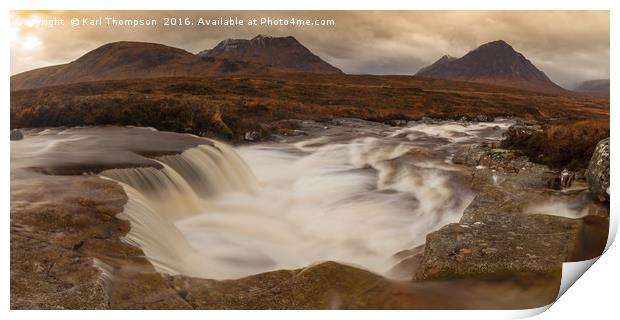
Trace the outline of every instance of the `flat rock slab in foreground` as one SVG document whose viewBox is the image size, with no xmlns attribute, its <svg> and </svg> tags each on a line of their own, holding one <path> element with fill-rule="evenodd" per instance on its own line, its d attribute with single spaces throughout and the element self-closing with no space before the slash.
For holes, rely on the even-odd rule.
<svg viewBox="0 0 620 320">
<path fill-rule="evenodd" d="M 516 215 L 502 217 L 497 220 L 474 224 L 451 224 L 427 236 L 427 243 L 423 260 L 416 274 L 417 279 L 455 278 L 508 273 L 523 273 L 546 274 L 561 273 L 561 262 L 570 260 L 581 224 L 579 220 L 543 215 L 526 216 Z"/>
<path fill-rule="evenodd" d="M 580 218 L 570 218 L 559 216 L 562 212 L 548 212 L 555 215 L 541 214 L 535 206 L 552 204 L 566 196 L 560 192 L 549 189 L 546 184 L 551 175 L 546 167 L 531 163 L 509 151 L 474 146 L 462 154 L 454 155 L 460 163 L 472 166 L 472 186 L 480 190 L 478 194 L 466 209 L 459 223 L 450 224 L 427 236 L 424 252 L 416 258 L 421 261 L 415 266 L 414 278 L 418 280 L 493 277 L 520 274 L 549 275 L 561 275 L 562 262 L 591 259 L 602 253 L 606 242 L 609 219 L 608 208 L 592 202 L 588 194 L 583 194 L 579 206 L 581 211 L 587 211 L 587 216 Z M 562 208 L 554 207 L 556 211 Z"/>
<path fill-rule="evenodd" d="M 180 153 L 189 148 L 206 144 L 212 144 L 211 140 L 186 134 L 159 131 L 148 128 L 107 126 L 109 127 L 89 127 L 34 129 L 23 129 L 24 137 L 23 141 L 12 141 L 11 146 L 11 170 L 15 173 L 19 169 L 54 175 L 79 175 L 85 173 L 98 173 L 106 169 L 119 168 L 148 167 L 161 168 L 161 164 L 150 158 L 164 155 Z"/>
</svg>

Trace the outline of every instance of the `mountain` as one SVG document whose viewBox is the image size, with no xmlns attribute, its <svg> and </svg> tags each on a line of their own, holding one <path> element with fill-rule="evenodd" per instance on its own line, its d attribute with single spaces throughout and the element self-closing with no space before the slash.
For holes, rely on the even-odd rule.
<svg viewBox="0 0 620 320">
<path fill-rule="evenodd" d="M 241 61 L 250 62 L 267 66 L 281 70 L 291 70 L 316 73 L 342 73 L 342 71 L 330 65 L 314 54 L 292 36 L 284 37 L 275 37 L 259 35 L 249 40 L 243 39 L 227 39 L 220 42 L 216 47 L 198 53 L 200 57 L 227 59 L 231 61 Z"/>
<path fill-rule="evenodd" d="M 600 79 L 596 80 L 592 80 L 586 81 L 572 91 L 582 94 L 591 96 L 606 97 L 610 97 L 610 79 Z"/>
<path fill-rule="evenodd" d="M 14 90 L 89 81 L 125 79 L 130 78 L 148 78 L 186 74 L 191 71 L 191 66 L 200 61 L 196 56 L 184 50 L 154 43 L 129 42 L 124 41 L 106 44 L 87 53 L 73 62 L 66 64 L 37 69 L 19 74 L 11 77 L 11 88 Z"/>
<path fill-rule="evenodd" d="M 458 59 L 447 56 L 443 57 L 431 65 L 423 68 L 415 74 L 416 76 L 441 79 L 484 83 L 548 93 L 564 93 L 568 92 L 554 83 L 541 71 L 520 53 L 514 50 L 509 44 L 502 40 L 485 43 Z"/>
<path fill-rule="evenodd" d="M 181 49 L 154 43 L 120 41 L 106 44 L 87 53 L 76 60 L 65 64 L 36 69 L 11 76 L 11 91 L 90 81 L 154 78 L 178 76 L 200 77 L 214 75 L 237 74 L 264 74 L 282 72 L 342 73 L 340 70 L 328 64 L 312 53 L 293 37 L 276 38 L 278 37 L 257 36 L 251 40 L 224 40 L 213 49 L 194 54 Z"/>
</svg>

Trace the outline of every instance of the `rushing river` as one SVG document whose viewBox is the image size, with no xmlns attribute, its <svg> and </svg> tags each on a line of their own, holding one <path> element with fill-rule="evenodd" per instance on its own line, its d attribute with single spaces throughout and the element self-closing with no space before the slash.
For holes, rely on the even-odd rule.
<svg viewBox="0 0 620 320">
<path fill-rule="evenodd" d="M 439 125 L 415 124 L 403 129 L 351 121 L 343 121 L 342 125 L 326 131 L 323 135 L 289 142 L 258 144 L 233 149 L 221 143 L 189 149 L 178 156 L 165 156 L 157 159 L 164 167 L 161 171 L 151 168 L 108 170 L 101 174 L 123 183 L 131 199 L 124 215 L 132 221 L 133 230 L 128 238 L 139 244 L 160 269 L 170 272 L 217 279 L 230 279 L 273 270 L 301 268 L 320 261 L 333 260 L 360 266 L 385 275 L 397 261 L 392 257 L 397 252 L 423 244 L 426 234 L 458 219 L 474 195 L 464 185 L 466 174 L 457 167 L 450 164 L 449 157 L 458 148 L 467 143 L 499 138 L 508 122 L 475 124 L 467 126 L 455 123 Z"/>
<path fill-rule="evenodd" d="M 164 136 L 153 131 L 137 128 L 83 128 L 27 133 L 26 138 L 12 146 L 12 177 L 16 176 L 19 169 L 40 168 L 49 163 L 61 163 L 74 154 L 83 161 L 97 161 L 110 168 L 115 168 L 114 162 L 133 153 L 127 151 L 174 142 L 187 150 L 177 155 L 154 156 L 154 161 L 137 161 L 139 168 L 109 169 L 99 173 L 102 177 L 120 182 L 129 196 L 122 218 L 130 220 L 132 228 L 126 240 L 140 246 L 158 270 L 173 274 L 181 274 L 214 279 L 231 279 L 279 269 L 294 269 L 329 260 L 356 265 L 386 275 L 397 261 L 393 254 L 423 244 L 428 233 L 458 220 L 475 195 L 467 186 L 468 172 L 450 162 L 451 155 L 468 144 L 499 139 L 511 121 L 468 124 L 449 122 L 438 124 L 412 123 L 405 127 L 394 127 L 355 120 L 341 119 L 338 124 L 327 127 L 309 122 L 306 136 L 285 139 L 281 142 L 255 144 L 233 148 L 221 142 Z"/>
</svg>

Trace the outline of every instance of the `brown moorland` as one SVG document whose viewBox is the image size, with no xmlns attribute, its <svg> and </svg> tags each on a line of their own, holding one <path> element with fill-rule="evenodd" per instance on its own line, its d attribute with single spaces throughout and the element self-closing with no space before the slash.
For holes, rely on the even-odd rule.
<svg viewBox="0 0 620 320">
<path fill-rule="evenodd" d="M 586 168 L 598 142 L 610 136 L 610 132 L 609 119 L 590 119 L 588 120 L 579 120 L 575 121 L 563 120 L 550 122 L 543 125 L 542 131 L 526 135 L 519 135 L 517 131 L 509 130 L 502 142 L 502 146 L 507 148 L 518 149 L 532 161 L 545 164 L 552 167 L 566 167 L 573 170 Z"/>
<path fill-rule="evenodd" d="M 609 99 L 604 98 L 546 94 L 511 88 L 474 83 L 404 76 L 386 76 L 333 74 L 285 73 L 279 74 L 244 76 L 182 77 L 87 82 L 83 83 L 11 92 L 11 128 L 92 125 L 125 125 L 148 126 L 163 130 L 214 136 L 233 142 L 241 141 L 245 132 L 256 129 L 265 133 L 285 133 L 295 127 L 286 119 L 328 121 L 335 117 L 353 117 L 371 121 L 416 120 L 426 117 L 442 119 L 476 119 L 480 116 L 491 117 L 515 117 L 542 122 L 547 130 L 542 134 L 525 142 L 512 141 L 506 146 L 522 149 L 535 160 L 554 165 L 567 165 L 579 153 L 577 163 L 588 157 L 599 138 L 609 133 Z M 576 145 L 581 145 L 578 151 L 564 152 Z"/>
</svg>

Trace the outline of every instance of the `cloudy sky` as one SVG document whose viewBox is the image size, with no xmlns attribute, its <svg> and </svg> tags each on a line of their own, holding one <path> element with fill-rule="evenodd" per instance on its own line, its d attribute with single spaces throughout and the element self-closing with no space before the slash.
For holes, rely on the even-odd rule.
<svg viewBox="0 0 620 320">
<path fill-rule="evenodd" d="M 397 74 L 412 74 L 445 54 L 459 57 L 483 43 L 500 39 L 505 40 L 528 58 L 558 84 L 571 89 L 583 80 L 609 78 L 609 13 L 605 11 L 351 11 L 256 11 L 252 12 L 184 11 L 110 11 L 51 11 L 45 12 L 21 11 L 12 13 L 11 56 L 11 73 L 14 74 L 40 67 L 69 62 L 105 43 L 122 40 L 156 42 L 181 48 L 194 53 L 213 47 L 224 38 L 251 38 L 258 34 L 281 36 L 292 35 L 317 55 L 348 73 Z M 247 20 L 265 18 L 334 19 L 335 26 L 248 26 Z M 106 26 L 105 17 L 120 19 L 156 19 L 158 26 Z M 207 19 L 237 17 L 247 22 L 245 26 L 196 26 L 199 18 Z M 164 26 L 164 17 L 190 18 L 194 26 Z M 82 18 L 104 18 L 104 26 L 84 26 Z M 53 18 L 64 19 L 64 26 L 46 26 L 37 23 Z M 78 18 L 81 24 L 75 27 L 70 24 L 72 18 Z"/>
</svg>

